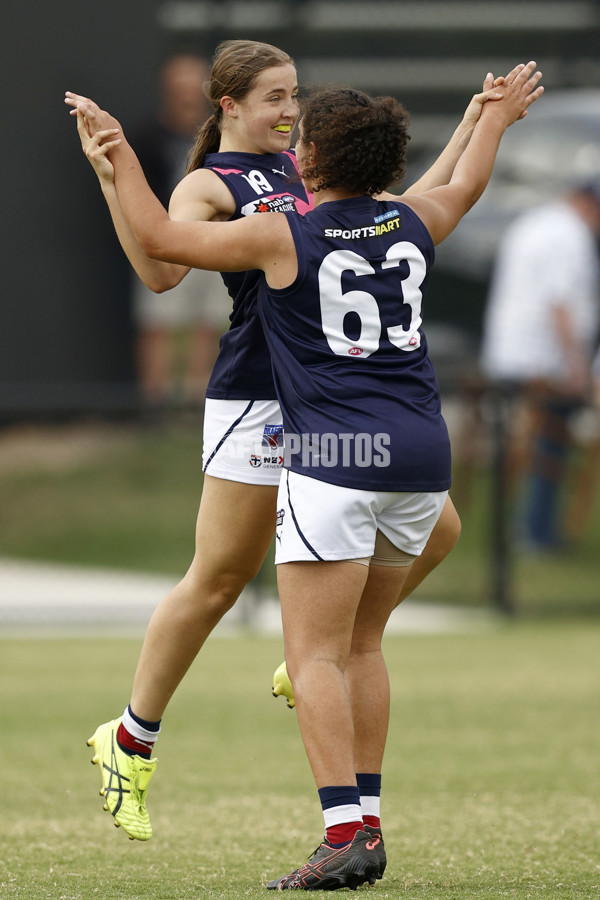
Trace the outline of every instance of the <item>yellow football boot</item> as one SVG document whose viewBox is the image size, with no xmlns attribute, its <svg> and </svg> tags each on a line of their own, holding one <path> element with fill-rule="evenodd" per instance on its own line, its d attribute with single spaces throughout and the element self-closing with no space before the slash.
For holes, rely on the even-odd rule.
<svg viewBox="0 0 600 900">
<path fill-rule="evenodd" d="M 274 697 L 282 695 L 286 698 L 288 708 L 295 708 L 295 703 L 292 686 L 288 675 L 285 660 L 276 670 L 273 676 L 273 680 L 272 693 Z"/>
<path fill-rule="evenodd" d="M 148 786 L 157 764 L 157 759 L 144 759 L 138 755 L 130 756 L 119 747 L 116 737 L 121 720 L 120 718 L 98 726 L 92 737 L 87 741 L 87 745 L 95 748 L 92 763 L 100 766 L 102 779 L 102 788 L 99 794 L 105 798 L 104 810 L 110 811 L 114 818 L 116 827 L 121 826 L 131 839 L 143 841 L 150 839 L 152 835 L 152 829 L 145 803 Z"/>
</svg>

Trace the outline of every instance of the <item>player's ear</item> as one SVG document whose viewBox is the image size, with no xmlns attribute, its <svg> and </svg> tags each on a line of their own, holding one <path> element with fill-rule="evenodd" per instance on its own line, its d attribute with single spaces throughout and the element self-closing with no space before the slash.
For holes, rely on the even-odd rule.
<svg viewBox="0 0 600 900">
<path fill-rule="evenodd" d="M 238 114 L 237 103 L 232 97 L 226 95 L 220 99 L 220 106 L 223 112 L 223 115 L 229 117 L 236 118 Z"/>
</svg>

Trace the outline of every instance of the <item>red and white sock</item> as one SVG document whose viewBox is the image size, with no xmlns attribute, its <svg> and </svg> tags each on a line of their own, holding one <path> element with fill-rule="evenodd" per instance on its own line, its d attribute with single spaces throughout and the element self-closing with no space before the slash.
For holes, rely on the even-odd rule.
<svg viewBox="0 0 600 900">
<path fill-rule="evenodd" d="M 152 757 L 154 746 L 160 732 L 160 722 L 150 722 L 142 719 L 134 714 L 128 705 L 123 714 L 122 721 L 117 732 L 117 741 L 121 749 L 129 755 L 138 755 L 148 760 Z"/>
<path fill-rule="evenodd" d="M 357 786 L 332 786 L 322 788 L 318 791 L 322 807 L 327 841 L 334 847 L 340 847 L 352 842 L 357 832 L 363 828 L 363 822 L 360 801 L 360 796 Z"/>
<path fill-rule="evenodd" d="M 377 829 L 381 828 L 380 811 L 380 798 L 372 796 L 361 796 L 361 802 L 362 816 L 364 824 Z"/>
<path fill-rule="evenodd" d="M 379 829 L 381 825 L 380 816 L 381 773 L 357 773 L 356 777 L 360 795 L 360 803 L 362 811 L 363 823 L 371 827 Z"/>
</svg>

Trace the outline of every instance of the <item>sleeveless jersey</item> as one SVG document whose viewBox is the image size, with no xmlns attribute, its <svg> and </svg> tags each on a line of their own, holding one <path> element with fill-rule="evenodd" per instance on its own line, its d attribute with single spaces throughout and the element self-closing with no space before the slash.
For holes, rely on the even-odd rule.
<svg viewBox="0 0 600 900">
<path fill-rule="evenodd" d="M 450 487 L 450 442 L 442 415 L 438 385 L 421 328 L 421 304 L 435 250 L 425 225 L 410 208 L 400 202 L 379 202 L 365 196 L 321 204 L 304 217 L 287 216 L 298 255 L 298 276 L 290 287 L 276 291 L 261 280 L 259 308 L 272 357 L 276 387 L 282 411 L 286 444 L 284 466 L 299 473 L 341 486 L 370 490 L 419 492 L 442 491 Z"/>
<path fill-rule="evenodd" d="M 276 395 L 273 381 L 271 359 L 257 312 L 257 292 L 261 274 L 257 269 L 246 272 L 221 273 L 233 303 L 229 330 L 221 337 L 219 353 L 211 376 L 206 394 L 207 398 L 263 400 L 275 399 Z M 291 152 L 262 155 L 233 152 L 207 154 L 203 167 L 213 170 L 228 187 L 235 201 L 235 211 L 231 219 L 256 213 L 276 211 L 304 214 L 311 206 L 298 173 L 295 155 Z"/>
</svg>

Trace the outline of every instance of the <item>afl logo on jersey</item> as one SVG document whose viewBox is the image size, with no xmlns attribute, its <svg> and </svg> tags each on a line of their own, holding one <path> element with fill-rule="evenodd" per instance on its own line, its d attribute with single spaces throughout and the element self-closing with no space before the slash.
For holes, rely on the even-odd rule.
<svg viewBox="0 0 600 900">
<path fill-rule="evenodd" d="M 362 348 L 354 346 L 354 347 L 349 348 L 348 353 L 350 355 L 354 356 L 358 356 L 362 354 L 364 352 Z"/>
</svg>

